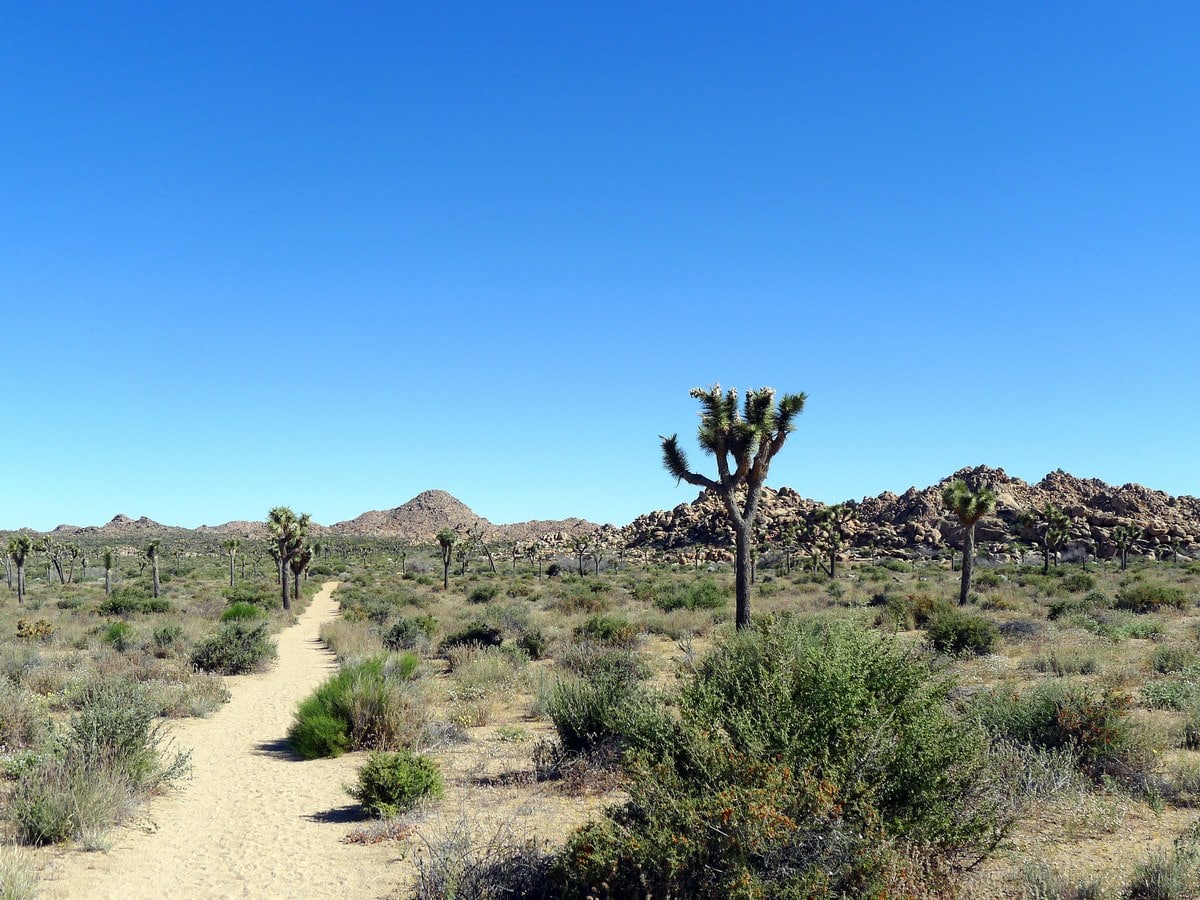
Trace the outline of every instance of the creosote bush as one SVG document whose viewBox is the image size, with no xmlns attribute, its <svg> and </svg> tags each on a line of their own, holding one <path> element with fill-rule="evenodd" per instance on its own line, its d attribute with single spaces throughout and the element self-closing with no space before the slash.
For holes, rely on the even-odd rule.
<svg viewBox="0 0 1200 900">
<path fill-rule="evenodd" d="M 360 802 L 368 813 L 379 818 L 391 818 L 410 809 L 423 799 L 438 799 L 444 795 L 443 780 L 437 763 L 427 757 L 404 751 L 371 753 L 366 764 L 359 770 L 356 785 L 348 789 L 349 794 Z"/>
<path fill-rule="evenodd" d="M 988 619 L 947 606 L 936 611 L 927 623 L 927 634 L 933 649 L 954 656 L 987 654 L 993 649 L 998 634 L 996 626 Z"/>
<path fill-rule="evenodd" d="M 252 624 L 243 620 L 234 620 L 226 623 L 221 630 L 196 644 L 191 655 L 191 663 L 202 671 L 228 675 L 242 674 L 260 670 L 276 657 L 276 650 L 267 633 L 267 622 Z"/>
<path fill-rule="evenodd" d="M 1123 609 L 1138 614 L 1158 611 L 1166 607 L 1180 609 L 1184 607 L 1187 599 L 1185 591 L 1180 587 L 1156 581 L 1138 581 L 1123 588 L 1118 592 L 1116 605 L 1118 609 Z"/>
<path fill-rule="evenodd" d="M 939 887 L 940 872 L 973 863 L 993 849 L 1009 823 L 993 782 L 981 730 L 953 716 L 946 701 L 950 684 L 882 637 L 853 626 L 816 627 L 787 619 L 764 621 L 725 640 L 680 692 L 680 719 L 631 760 L 630 801 L 572 835 L 553 869 L 563 897 L 580 900 L 599 891 L 613 897 L 757 897 L 924 896 Z"/>
</svg>

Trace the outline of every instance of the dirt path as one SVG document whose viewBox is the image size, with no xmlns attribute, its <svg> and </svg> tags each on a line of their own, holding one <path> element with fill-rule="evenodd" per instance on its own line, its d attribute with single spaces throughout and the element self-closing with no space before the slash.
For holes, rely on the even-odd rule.
<svg viewBox="0 0 1200 900">
<path fill-rule="evenodd" d="M 50 859 L 43 874 L 43 890 L 48 897 L 134 898 L 300 897 L 375 898 L 393 893 L 399 849 L 396 844 L 366 846 L 341 843 L 358 811 L 342 786 L 353 781 L 362 756 L 304 762 L 291 755 L 284 739 L 296 704 L 337 667 L 318 637 L 320 625 L 338 613 L 331 594 L 337 582 L 327 582 L 297 623 L 278 637 L 279 663 L 266 674 L 229 678 L 232 700 L 208 719 L 181 720 L 172 732 L 176 746 L 192 749 L 193 776 L 180 790 L 154 800 L 140 820 L 113 833 L 113 848 L 106 853 L 60 852 Z"/>
</svg>

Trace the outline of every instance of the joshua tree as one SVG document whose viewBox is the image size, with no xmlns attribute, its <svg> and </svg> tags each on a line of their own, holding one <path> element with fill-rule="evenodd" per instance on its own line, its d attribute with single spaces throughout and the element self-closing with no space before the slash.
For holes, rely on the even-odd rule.
<svg viewBox="0 0 1200 900">
<path fill-rule="evenodd" d="M 298 516 L 288 507 L 281 507 L 272 508 L 268 513 L 267 524 L 270 541 L 270 551 L 276 562 L 281 591 L 282 604 L 285 610 L 291 610 L 291 599 L 289 595 L 289 570 L 292 559 L 304 548 L 311 520 L 308 514 Z"/>
<path fill-rule="evenodd" d="M 231 589 L 235 584 L 235 560 L 238 549 L 240 546 L 240 540 L 236 538 L 231 538 L 222 542 L 221 546 L 228 556 L 229 566 L 229 581 Z"/>
<path fill-rule="evenodd" d="M 62 585 L 65 585 L 67 581 L 63 568 L 62 561 L 63 547 L 50 537 L 46 536 L 43 540 L 41 546 L 42 552 L 46 554 L 48 562 L 52 567 Z"/>
<path fill-rule="evenodd" d="M 588 536 L 574 537 L 571 541 L 572 548 L 577 557 L 578 567 L 578 573 L 581 577 L 585 574 L 584 567 L 584 557 L 588 553 L 590 546 L 590 540 Z"/>
<path fill-rule="evenodd" d="M 1112 530 L 1111 537 L 1118 550 L 1120 569 L 1125 572 L 1127 566 L 1129 549 L 1142 536 L 1142 530 L 1132 526 L 1119 525 Z"/>
<path fill-rule="evenodd" d="M 690 393 L 702 406 L 698 440 L 702 450 L 716 458 L 718 477 L 714 479 L 692 472 L 685 454 L 678 444 L 677 434 L 662 438 L 663 461 L 667 471 L 678 480 L 714 491 L 724 502 L 735 536 L 736 627 L 740 629 L 750 626 L 750 559 L 753 524 L 758 514 L 758 505 L 771 460 L 782 447 L 806 401 L 806 394 L 784 394 L 776 404 L 776 392 L 770 387 L 745 392 L 743 407 L 739 412 L 737 390 L 731 389 L 723 394 L 718 383 L 707 389 L 695 388 Z"/>
<path fill-rule="evenodd" d="M 857 516 L 857 505 L 853 500 L 818 509 L 813 516 L 813 533 L 819 535 L 829 554 L 828 574 L 831 579 L 836 578 L 836 568 L 837 556 L 846 540 L 845 525 Z"/>
<path fill-rule="evenodd" d="M 152 567 L 152 595 L 155 599 L 159 597 L 160 584 L 159 561 L 159 541 L 155 540 L 150 543 L 146 548 L 145 553 Z"/>
<path fill-rule="evenodd" d="M 443 566 L 443 589 L 448 590 L 448 574 L 454 546 L 457 537 L 454 531 L 448 528 L 445 528 L 437 533 L 436 538 L 438 542 Z"/>
<path fill-rule="evenodd" d="M 10 557 L 16 565 L 17 602 L 22 603 L 25 595 L 25 564 L 29 554 L 33 549 L 33 541 L 27 534 L 16 534 L 9 538 L 8 551 Z"/>
<path fill-rule="evenodd" d="M 963 558 L 959 599 L 959 605 L 966 605 L 971 580 L 974 560 L 975 526 L 979 519 L 993 512 L 996 507 L 996 499 L 994 493 L 985 486 L 973 492 L 963 480 L 955 479 L 943 489 L 942 498 L 945 505 L 951 510 L 964 526 Z"/>
<path fill-rule="evenodd" d="M 105 576 L 105 593 L 107 597 L 111 594 L 111 574 L 113 566 L 114 554 L 111 548 L 105 548 L 102 553 L 102 560 Z"/>
<path fill-rule="evenodd" d="M 305 546 L 295 553 L 290 560 L 289 565 L 293 578 L 294 592 L 295 597 L 299 598 L 300 594 L 300 580 L 314 556 L 313 547 Z"/>
</svg>

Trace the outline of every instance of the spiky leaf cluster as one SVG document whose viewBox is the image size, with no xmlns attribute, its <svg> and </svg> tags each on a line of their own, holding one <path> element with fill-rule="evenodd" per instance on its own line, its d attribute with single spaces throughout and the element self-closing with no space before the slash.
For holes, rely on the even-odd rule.
<svg viewBox="0 0 1200 900">
<path fill-rule="evenodd" d="M 984 486 L 974 492 L 962 479 L 955 479 L 945 486 L 942 493 L 943 502 L 965 526 L 971 526 L 984 516 L 993 513 L 996 507 L 996 498 L 994 492 Z"/>
</svg>

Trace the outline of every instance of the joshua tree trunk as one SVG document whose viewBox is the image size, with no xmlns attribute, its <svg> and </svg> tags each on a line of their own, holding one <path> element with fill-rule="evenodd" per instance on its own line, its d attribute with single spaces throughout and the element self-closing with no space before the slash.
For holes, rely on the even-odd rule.
<svg viewBox="0 0 1200 900">
<path fill-rule="evenodd" d="M 5 569 L 7 584 L 10 591 L 14 589 L 13 573 L 11 559 L 6 553 L 3 559 Z"/>
<path fill-rule="evenodd" d="M 299 599 L 301 590 L 300 585 L 301 572 L 293 572 L 293 588 L 294 586 L 293 595 Z"/>
<path fill-rule="evenodd" d="M 22 603 L 25 595 L 25 568 L 23 562 L 17 562 L 17 595 L 18 603 Z"/>
<path fill-rule="evenodd" d="M 961 570 L 961 577 L 959 605 L 966 605 L 972 576 L 974 553 L 974 538 L 975 524 L 971 523 L 965 527 L 964 538 L 964 546 Z"/>
<path fill-rule="evenodd" d="M 284 610 L 291 610 L 291 600 L 289 594 L 289 580 L 286 568 L 286 561 L 281 557 L 278 562 L 278 571 L 281 587 L 281 597 Z"/>
<path fill-rule="evenodd" d="M 229 579 L 231 588 L 235 586 L 235 563 L 236 551 L 229 551 Z"/>
<path fill-rule="evenodd" d="M 108 596 L 111 594 L 111 568 L 107 567 L 105 569 L 105 595 Z"/>
<path fill-rule="evenodd" d="M 156 554 L 151 561 L 152 567 L 152 596 L 158 599 L 160 590 L 160 574 L 158 558 Z"/>
<path fill-rule="evenodd" d="M 735 624 L 737 629 L 749 628 L 750 622 L 751 547 L 751 524 L 754 516 L 748 516 L 744 519 L 735 512 L 731 512 L 735 533 L 735 569 L 736 607 Z M 732 498 L 727 498 L 727 506 L 733 510 L 734 505 Z"/>
</svg>

